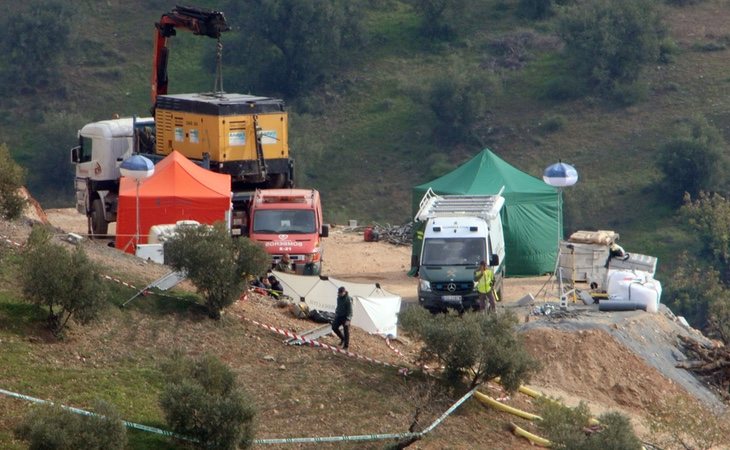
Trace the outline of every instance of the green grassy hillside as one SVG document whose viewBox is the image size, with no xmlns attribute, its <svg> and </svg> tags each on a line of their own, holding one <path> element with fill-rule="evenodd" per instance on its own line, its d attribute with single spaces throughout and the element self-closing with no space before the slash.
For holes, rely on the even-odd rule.
<svg viewBox="0 0 730 450">
<path fill-rule="evenodd" d="M 338 224 L 350 219 L 397 223 L 410 220 L 410 188 L 455 167 L 486 146 L 517 167 L 539 178 L 546 166 L 561 159 L 574 165 L 580 173 L 580 183 L 565 191 L 567 229 L 616 229 L 628 250 L 659 255 L 665 261 L 678 248 L 692 243 L 674 220 L 674 213 L 658 187 L 657 151 L 679 119 L 703 114 L 728 137 L 727 62 L 725 24 L 730 13 L 720 0 L 710 0 L 681 8 L 659 5 L 669 34 L 679 49 L 672 64 L 646 66 L 642 78 L 648 88 L 645 98 L 630 107 L 621 107 L 593 96 L 562 102 L 543 101 L 539 94 L 549 79 L 559 42 L 551 31 L 551 21 L 534 22 L 517 18 L 517 0 L 491 0 L 460 16 L 456 38 L 434 42 L 421 36 L 422 18 L 408 1 L 383 0 L 364 2 L 367 42 L 333 78 L 290 102 L 292 151 L 297 163 L 297 184 L 322 190 L 327 220 Z M 174 5 L 170 2 L 76 2 L 67 2 L 75 9 L 69 32 L 71 49 L 64 54 L 57 83 L 27 95 L 11 96 L 0 102 L 0 140 L 8 143 L 17 159 L 28 169 L 31 190 L 47 206 L 72 206 L 72 180 L 67 162 L 68 148 L 74 143 L 76 130 L 89 121 L 120 115 L 148 115 L 153 23 Z M 453 73 L 478 73 L 494 81 L 487 89 L 487 113 L 473 134 L 458 144 L 440 144 L 434 133 L 434 112 L 428 107 L 430 81 Z M 201 62 L 204 55 L 214 52 L 215 41 L 180 32 L 172 41 L 170 92 L 205 92 L 213 88 L 213 73 Z M 527 32 L 533 37 L 520 68 L 503 68 L 493 43 Z M 246 88 L 224 77 L 224 86 L 228 92 L 247 92 Z M 53 154 L 54 164 L 38 162 L 38 154 Z M 197 1 L 201 7 L 220 8 L 214 1 Z M 562 124 L 551 131 L 543 125 L 552 119 Z M 56 188 L 48 189 L 47 178 L 58 179 Z M 224 52 L 237 51 L 226 45 Z"/>
</svg>

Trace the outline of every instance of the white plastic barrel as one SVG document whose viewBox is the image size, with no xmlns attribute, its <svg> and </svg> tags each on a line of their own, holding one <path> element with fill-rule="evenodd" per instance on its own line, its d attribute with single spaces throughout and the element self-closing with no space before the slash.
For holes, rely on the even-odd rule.
<svg viewBox="0 0 730 450">
<path fill-rule="evenodd" d="M 614 271 L 609 274 L 607 293 L 609 298 L 627 302 L 636 302 L 640 307 L 648 312 L 655 313 L 658 311 L 661 293 L 661 283 L 644 273 L 638 273 L 630 271 Z"/>
<path fill-rule="evenodd" d="M 151 227 L 148 236 L 148 244 L 154 244 L 162 242 L 161 236 L 169 236 L 173 234 L 176 226 L 175 224 L 159 224 Z"/>
</svg>

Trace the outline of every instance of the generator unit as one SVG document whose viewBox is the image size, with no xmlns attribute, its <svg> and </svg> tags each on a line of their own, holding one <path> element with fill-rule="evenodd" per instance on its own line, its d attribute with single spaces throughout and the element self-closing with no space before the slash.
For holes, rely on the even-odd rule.
<svg viewBox="0 0 730 450">
<path fill-rule="evenodd" d="M 204 161 L 214 171 L 231 175 L 234 183 L 258 185 L 274 188 L 289 187 L 293 179 L 293 162 L 289 156 L 288 135 L 288 118 L 283 100 L 273 98 L 231 93 L 158 95 L 155 108 L 156 137 L 155 150 L 156 155 L 165 156 L 176 150 L 192 160 Z"/>
</svg>

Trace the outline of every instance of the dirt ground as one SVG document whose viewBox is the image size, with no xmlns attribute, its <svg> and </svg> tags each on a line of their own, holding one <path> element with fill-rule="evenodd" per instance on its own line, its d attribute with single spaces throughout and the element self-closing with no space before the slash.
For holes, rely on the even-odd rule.
<svg viewBox="0 0 730 450">
<path fill-rule="evenodd" d="M 506 279 L 500 308 L 512 310 L 523 322 L 521 333 L 530 352 L 541 362 L 543 369 L 532 381 L 532 386 L 571 405 L 586 401 L 594 414 L 610 411 L 620 411 L 630 416 L 640 434 L 646 433 L 643 416 L 648 408 L 667 396 L 690 396 L 709 408 L 720 408 L 723 404 L 689 373 L 674 367 L 682 352 L 677 347 L 676 334 L 683 334 L 701 338 L 696 331 L 684 329 L 666 308 L 660 314 L 649 314 L 641 311 L 600 313 L 594 305 L 570 304 L 571 314 L 561 318 L 535 314 L 534 308 L 556 299 L 552 292 L 556 289 L 546 277 Z M 365 242 L 361 233 L 344 227 L 333 228 L 325 240 L 323 274 L 355 282 L 380 283 L 383 288 L 401 296 L 406 303 L 416 302 L 416 279 L 407 276 L 410 259 L 410 248 L 382 242 Z M 394 343 L 402 357 L 383 345 L 383 340 L 354 329 L 352 351 L 397 365 L 405 360 L 413 361 L 418 353 L 419 347 L 405 339 Z M 247 302 L 239 302 L 233 312 L 269 321 L 270 325 L 300 332 L 315 328 L 316 324 L 295 318 L 284 309 L 275 309 L 273 315 L 271 305 L 253 297 Z M 110 261 L 118 272 L 152 280 L 168 272 L 164 266 L 142 261 L 99 244 L 93 246 L 98 257 Z M 83 234 L 87 231 L 85 218 L 72 209 L 46 210 L 49 221 L 61 230 Z M 525 305 L 524 297 L 530 293 L 537 298 L 533 305 Z M 335 338 L 325 337 L 322 342 L 335 344 Z M 16 233 L 21 240 L 23 231 L 18 229 Z"/>
</svg>

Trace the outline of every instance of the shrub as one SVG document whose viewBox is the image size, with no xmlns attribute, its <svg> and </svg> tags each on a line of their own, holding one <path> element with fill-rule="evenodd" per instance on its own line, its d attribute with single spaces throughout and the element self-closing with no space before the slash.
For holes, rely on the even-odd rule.
<svg viewBox="0 0 730 450">
<path fill-rule="evenodd" d="M 19 218 L 23 212 L 26 202 L 24 198 L 20 195 L 19 190 L 24 185 L 25 171 L 12 158 L 9 149 L 6 144 L 0 144 L 0 215 L 4 218 L 10 220 Z"/>
<path fill-rule="evenodd" d="M 729 161 L 726 155 L 726 144 L 719 130 L 710 124 L 703 118 L 684 119 L 674 126 L 674 137 L 660 148 L 658 164 L 664 176 L 663 187 L 675 204 L 680 204 L 686 191 L 692 197 L 696 198 L 701 191 L 723 191 L 727 183 L 726 173 L 729 165 Z"/>
<path fill-rule="evenodd" d="M 721 446 L 727 440 L 727 436 L 730 431 L 729 417 L 727 413 L 716 413 L 703 408 L 695 401 L 690 401 L 686 398 L 678 396 L 663 398 L 657 403 L 650 405 L 647 422 L 652 435 L 652 442 L 664 448 L 677 448 L 707 450 Z"/>
<path fill-rule="evenodd" d="M 575 408 L 571 408 L 551 399 L 543 399 L 538 402 L 540 416 L 544 418 L 538 424 L 544 436 L 552 442 L 554 448 L 560 448 L 578 450 L 633 449 L 637 450 L 642 448 L 642 444 L 636 435 L 631 425 L 629 418 L 619 413 L 609 412 L 601 415 L 598 419 L 600 425 L 593 425 L 588 427 L 591 417 L 590 412 L 586 404 L 582 402 Z"/>
<path fill-rule="evenodd" d="M 75 201 L 74 194 L 74 169 L 70 161 L 68 151 L 72 147 L 78 144 L 78 137 L 70 130 L 75 130 L 87 121 L 77 114 L 72 114 L 58 112 L 44 114 L 43 123 L 36 127 L 34 135 L 29 137 L 27 141 L 27 148 L 31 150 L 29 159 L 25 165 L 34 169 L 28 173 L 28 188 L 45 207 L 65 207 Z M 49 141 L 55 144 L 48 145 Z"/>
<path fill-rule="evenodd" d="M 654 3 L 650 0 L 588 0 L 569 7 L 560 15 L 557 26 L 558 33 L 565 42 L 564 54 L 573 71 L 600 94 L 609 96 L 613 95 L 616 89 L 625 89 L 637 81 L 644 63 L 657 61 L 659 56 L 659 44 L 664 37 L 665 31 Z"/>
<path fill-rule="evenodd" d="M 710 52 L 723 51 L 727 49 L 727 47 L 724 43 L 714 42 L 707 42 L 703 43 L 698 43 L 694 44 L 692 48 L 697 51 L 702 52 Z"/>
<path fill-rule="evenodd" d="M 235 449 L 240 447 L 249 448 L 252 444 L 254 434 L 253 425 L 255 410 L 245 393 L 237 387 L 234 373 L 214 356 L 205 356 L 193 361 L 176 354 L 162 368 L 170 381 L 165 387 L 160 397 L 160 404 L 168 424 L 175 432 L 196 439 L 200 448 L 213 449 Z"/>
<path fill-rule="evenodd" d="M 56 405 L 43 405 L 34 407 L 15 430 L 16 436 L 20 439 L 27 441 L 31 450 L 75 450 L 81 448 L 91 450 L 108 450 L 125 449 L 127 441 L 126 429 L 119 415 L 112 406 L 102 402 L 97 402 L 94 409 L 98 415 L 92 416 L 80 415 Z"/>
<path fill-rule="evenodd" d="M 431 83 L 430 92 L 426 94 L 428 105 L 435 115 L 437 122 L 434 128 L 435 139 L 443 144 L 468 142 L 472 135 L 473 126 L 486 116 L 487 108 L 487 98 L 490 92 L 495 90 L 495 83 L 488 77 L 475 75 L 468 71 L 454 71 L 439 78 Z"/>
<path fill-rule="evenodd" d="M 710 305 L 716 300 L 723 302 L 730 302 L 730 293 L 722 285 L 719 272 L 709 265 L 689 256 L 683 252 L 678 258 L 676 269 L 664 287 L 663 295 L 667 304 L 676 314 L 684 316 L 693 327 L 706 330 L 709 324 L 709 317 Z"/>
<path fill-rule="evenodd" d="M 364 39 L 363 15 L 359 3 L 340 0 L 272 0 L 264 2 L 248 2 L 228 1 L 223 8 L 229 18 L 229 22 L 237 24 L 237 32 L 232 37 L 232 46 L 236 51 L 225 53 L 226 67 L 234 68 L 235 74 L 227 76 L 247 88 L 259 91 L 278 92 L 289 97 L 294 97 L 312 88 L 343 68 L 347 62 L 347 56 L 360 47 Z"/>
<path fill-rule="evenodd" d="M 543 117 L 543 119 L 539 125 L 540 131 L 547 134 L 556 132 L 562 130 L 566 124 L 567 120 L 564 115 L 556 114 L 551 114 Z"/>
<path fill-rule="evenodd" d="M 428 178 L 436 178 L 441 176 L 455 169 L 455 165 L 450 162 L 447 155 L 443 153 L 431 153 L 426 159 L 429 168 L 428 173 Z"/>
<path fill-rule="evenodd" d="M 513 391 L 528 380 L 530 375 L 537 369 L 537 362 L 529 356 L 514 329 L 517 321 L 514 315 L 508 313 L 500 314 L 466 313 L 460 316 L 452 313 L 433 315 L 422 308 L 409 308 L 398 317 L 405 331 L 413 333 L 425 342 L 420 359 L 425 362 L 435 360 L 445 367 L 443 377 L 451 386 L 458 387 L 466 379 L 470 388 L 495 377 L 500 376 L 505 389 Z"/>
<path fill-rule="evenodd" d="M 234 303 L 244 291 L 248 276 L 257 276 L 263 274 L 270 264 L 271 259 L 261 246 L 246 238 L 232 238 L 224 223 L 220 222 L 211 227 L 205 225 L 185 227 L 178 230 L 172 238 L 164 243 L 166 262 L 176 270 L 186 272 L 187 276 L 204 298 L 210 318 L 220 319 L 222 309 Z"/>
<path fill-rule="evenodd" d="M 692 5 L 698 4 L 704 1 L 705 0 L 665 0 L 665 3 L 669 5 L 682 7 Z"/>
<path fill-rule="evenodd" d="M 0 39 L 0 48 L 7 63 L 0 74 L 0 91 L 4 91 L 7 95 L 28 94 L 35 93 L 38 89 L 52 84 L 57 81 L 59 71 L 55 70 L 61 61 L 61 57 L 68 46 L 70 31 L 70 19 L 74 13 L 67 2 L 34 0 L 16 12 L 6 15 L 6 20 L 2 21 L 3 39 Z M 28 67 L 31 60 L 33 67 Z"/>
<path fill-rule="evenodd" d="M 519 0 L 516 12 L 518 16 L 533 20 L 540 20 L 545 19 L 551 16 L 555 13 L 554 8 L 554 0 Z"/>
<path fill-rule="evenodd" d="M 668 37 L 665 37 L 660 43 L 659 51 L 659 55 L 658 62 L 665 64 L 672 63 L 675 59 L 675 55 L 680 52 L 679 47 L 675 41 Z"/>
<path fill-rule="evenodd" d="M 71 254 L 63 246 L 51 242 L 53 236 L 50 228 L 43 226 L 35 226 L 32 231 L 22 258 L 21 282 L 25 296 L 34 304 L 48 309 L 48 326 L 55 336 L 60 337 L 68 322 L 72 318 L 82 324 L 86 324 L 98 316 L 104 305 L 108 291 L 106 286 L 101 279 L 93 262 L 89 260 L 82 247 L 77 247 Z"/>
<path fill-rule="evenodd" d="M 443 39 L 450 39 L 455 36 L 457 27 L 456 20 L 463 11 L 464 5 L 464 0 L 415 0 L 415 10 L 422 16 L 421 33 L 426 37 L 432 40 Z"/>
</svg>

